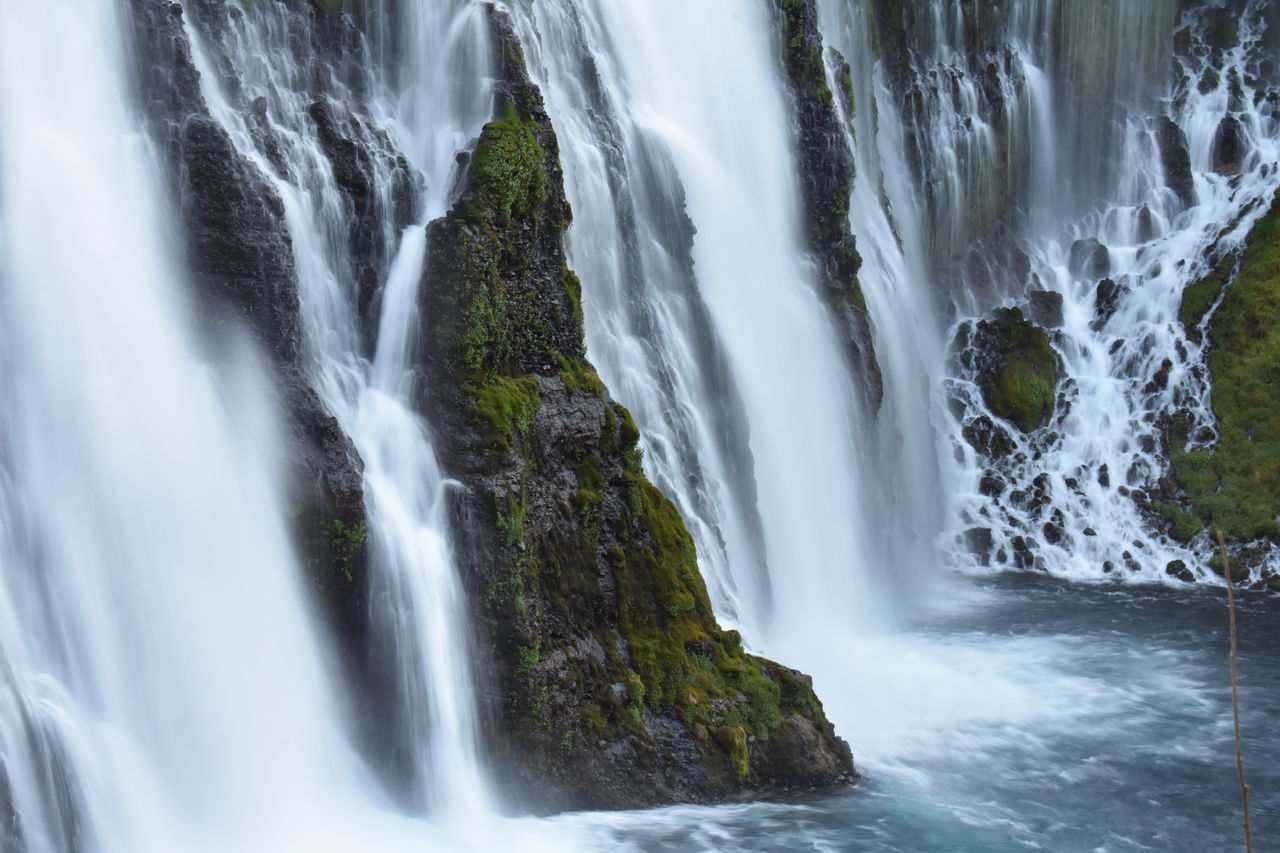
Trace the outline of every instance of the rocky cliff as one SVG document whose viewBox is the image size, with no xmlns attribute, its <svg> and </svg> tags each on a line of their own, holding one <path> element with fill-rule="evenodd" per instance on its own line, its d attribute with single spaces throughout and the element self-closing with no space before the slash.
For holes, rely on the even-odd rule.
<svg viewBox="0 0 1280 853">
<path fill-rule="evenodd" d="M 501 81 L 496 119 L 482 129 L 463 193 L 448 217 L 431 225 L 432 254 L 423 281 L 428 340 L 428 397 L 447 470 L 467 487 L 456 502 L 456 523 L 487 669 L 488 738 L 510 787 L 537 808 L 606 807 L 730 798 L 768 789 L 830 785 L 853 775 L 848 747 L 834 735 L 805 676 L 745 652 L 737 635 L 716 626 L 688 532 L 673 505 L 646 480 L 633 419 L 607 392 L 583 353 L 579 281 L 567 267 L 560 239 L 571 217 L 563 192 L 556 137 L 504 16 L 493 14 Z"/>
</svg>

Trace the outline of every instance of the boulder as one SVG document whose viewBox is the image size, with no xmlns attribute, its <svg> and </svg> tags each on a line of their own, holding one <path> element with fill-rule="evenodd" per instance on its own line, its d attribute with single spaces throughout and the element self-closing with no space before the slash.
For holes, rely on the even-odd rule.
<svg viewBox="0 0 1280 853">
<path fill-rule="evenodd" d="M 1027 434 L 1048 424 L 1056 408 L 1056 387 L 1059 377 L 1057 359 L 1046 332 L 1039 326 L 1026 319 L 1018 308 L 1002 308 L 995 311 L 990 319 L 977 322 L 972 339 L 976 380 L 990 411 Z"/>
</svg>

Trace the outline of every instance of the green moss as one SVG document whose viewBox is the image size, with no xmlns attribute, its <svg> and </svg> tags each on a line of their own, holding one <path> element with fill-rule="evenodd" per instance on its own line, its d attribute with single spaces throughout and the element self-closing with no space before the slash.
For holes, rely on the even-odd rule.
<svg viewBox="0 0 1280 853">
<path fill-rule="evenodd" d="M 745 779 L 750 773 L 748 747 L 748 740 L 746 731 L 741 726 L 722 726 L 711 730 L 712 737 L 728 755 L 732 766 L 737 776 L 741 779 Z"/>
<path fill-rule="evenodd" d="M 1152 502 L 1151 507 L 1162 516 L 1169 524 L 1169 534 L 1177 541 L 1186 543 L 1203 531 L 1203 524 L 1195 515 L 1175 505 L 1162 502 Z"/>
<path fill-rule="evenodd" d="M 980 385 L 985 401 L 993 413 L 1013 423 L 1024 432 L 1030 432 L 1048 423 L 1054 412 L 1056 400 L 1057 362 L 1047 333 L 1030 321 L 1024 319 L 1019 309 L 998 309 L 993 319 L 979 324 L 979 332 L 983 340 L 982 346 L 990 351 L 979 355 L 993 360 L 992 367 L 981 376 Z"/>
<path fill-rule="evenodd" d="M 1016 360 L 1009 363 L 998 375 L 991 392 L 990 404 L 993 411 L 1002 417 L 1015 423 L 1024 432 L 1030 432 L 1048 422 L 1054 410 L 1055 402 L 1055 393 L 1052 373 L 1047 375 L 1038 364 L 1028 361 Z"/>
<path fill-rule="evenodd" d="M 827 104 L 832 103 L 832 94 L 826 80 L 819 44 L 814 40 L 806 37 L 806 26 L 807 0 L 774 0 L 783 25 L 784 61 L 793 84 L 817 101 Z"/>
<path fill-rule="evenodd" d="M 561 377 L 570 393 L 580 390 L 585 390 L 601 400 L 605 399 L 605 388 L 594 367 L 583 359 L 571 358 L 557 353 L 556 357 L 561 370 Z"/>
<path fill-rule="evenodd" d="M 693 543 L 674 505 L 638 473 L 627 472 L 636 508 L 628 548 L 610 551 L 618 583 L 620 624 L 630 652 L 632 666 L 646 689 L 646 701 L 654 705 L 669 704 L 691 725 L 740 727 L 748 734 L 764 741 L 781 725 L 784 712 L 797 706 L 787 704 L 780 678 L 767 662 L 743 652 L 738 634 L 717 628 L 702 579 L 698 571 Z M 808 707 L 816 705 L 809 690 L 803 686 L 791 696 L 792 703 L 799 701 L 795 694 L 803 694 Z"/>
<path fill-rule="evenodd" d="M 1253 231 L 1239 266 L 1211 322 L 1208 361 L 1212 379 L 1212 405 L 1219 424 L 1219 439 L 1212 451 L 1174 454 L 1173 467 L 1176 478 L 1193 502 L 1194 512 L 1205 522 L 1235 540 L 1280 536 L 1276 518 L 1280 511 L 1280 195 Z"/>
<path fill-rule="evenodd" d="M 471 411 L 474 416 L 491 427 L 492 431 L 491 439 L 495 445 L 504 450 L 508 447 L 512 439 L 525 436 L 532 425 L 541 405 L 536 378 L 529 376 L 516 378 L 494 375 L 468 383 L 463 387 L 475 398 Z"/>
<path fill-rule="evenodd" d="M 856 98 L 852 75 L 851 67 L 842 54 L 832 46 L 828 50 L 833 67 L 837 69 L 836 75 L 840 90 L 843 106 L 847 120 L 852 121 L 856 114 Z"/>
<path fill-rule="evenodd" d="M 335 564 L 349 582 L 354 580 L 352 570 L 367 537 L 367 528 L 364 522 L 349 525 L 338 519 L 333 519 L 330 526 L 330 542 Z"/>
<path fill-rule="evenodd" d="M 541 645 L 539 639 L 535 639 L 533 643 L 529 645 L 521 646 L 518 653 L 519 657 L 516 671 L 518 676 L 526 677 L 530 675 L 539 662 L 540 658 Z"/>
<path fill-rule="evenodd" d="M 513 106 L 508 105 L 505 119 L 488 123 L 482 130 L 471 164 L 472 213 L 478 215 L 492 215 L 502 224 L 510 222 L 513 213 L 523 213 L 546 197 L 545 153 L 536 136 L 538 124 L 518 119 Z"/>
<path fill-rule="evenodd" d="M 1189 339 L 1201 343 L 1201 334 L 1197 327 L 1229 281 L 1234 264 L 1234 258 L 1228 254 L 1213 271 L 1198 281 L 1186 287 L 1183 293 L 1179 313 L 1179 318 Z"/>
<path fill-rule="evenodd" d="M 522 499 L 518 499 L 513 496 L 508 496 L 504 506 L 500 505 L 497 509 L 497 526 L 503 534 L 503 544 L 509 547 L 520 545 L 524 540 L 524 525 L 527 509 L 527 503 Z"/>
</svg>

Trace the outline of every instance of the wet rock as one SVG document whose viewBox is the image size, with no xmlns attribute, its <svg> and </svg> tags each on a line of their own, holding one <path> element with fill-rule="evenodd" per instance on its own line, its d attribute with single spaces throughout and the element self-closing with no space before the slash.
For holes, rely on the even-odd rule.
<svg viewBox="0 0 1280 853">
<path fill-rule="evenodd" d="M 1168 389 L 1169 378 L 1173 365 L 1173 361 L 1167 358 L 1162 361 L 1161 366 L 1144 387 L 1145 394 L 1156 394 Z"/>
<path fill-rule="evenodd" d="M 357 301 L 367 344 L 371 349 L 375 342 L 377 325 L 376 299 L 384 271 L 389 265 L 391 245 L 384 238 L 386 227 L 401 232 L 419 218 L 421 176 L 410 166 L 406 157 L 397 151 L 386 133 L 352 112 L 348 106 L 328 98 L 313 101 L 306 111 L 315 124 L 321 149 L 329 160 L 335 183 L 348 208 L 348 244 L 352 275 L 356 283 Z M 374 189 L 382 184 L 390 187 L 389 198 Z"/>
<path fill-rule="evenodd" d="M 1042 527 L 1042 533 L 1045 541 L 1050 544 L 1057 545 L 1061 543 L 1064 537 L 1064 531 L 1062 527 L 1056 523 L 1052 522 L 1046 522 Z"/>
<path fill-rule="evenodd" d="M 1110 251 L 1095 238 L 1075 240 L 1070 248 L 1068 266 L 1073 276 L 1085 279 L 1099 279 L 1109 274 L 1111 269 Z"/>
<path fill-rule="evenodd" d="M 1020 569 L 1029 569 L 1034 567 L 1036 563 L 1033 547 L 1034 540 L 1021 536 L 1015 536 L 1010 541 L 1013 552 L 1013 565 Z"/>
<path fill-rule="evenodd" d="M 1029 310 L 1031 321 L 1045 328 L 1060 328 L 1063 322 L 1063 295 L 1053 291 L 1034 291 L 1029 294 Z"/>
<path fill-rule="evenodd" d="M 1238 174 L 1248 150 L 1248 143 L 1242 126 L 1238 119 L 1233 116 L 1226 116 L 1221 120 L 1216 131 L 1212 145 L 1211 166 L 1216 173 L 1227 176 Z"/>
<path fill-rule="evenodd" d="M 1135 237 L 1138 243 L 1145 243 L 1154 239 L 1158 234 L 1158 229 L 1155 217 L 1149 205 L 1145 203 L 1139 208 L 1136 216 Z"/>
<path fill-rule="evenodd" d="M 1250 578 L 1250 570 L 1239 557 L 1238 552 L 1230 561 L 1230 578 L 1232 583 L 1237 584 L 1245 582 Z M 1209 569 L 1218 577 L 1226 579 L 1226 574 L 1220 555 L 1216 555 L 1209 561 Z"/>
<path fill-rule="evenodd" d="M 1186 136 L 1182 129 L 1168 117 L 1163 116 L 1156 120 L 1156 139 L 1167 184 L 1186 208 L 1195 202 L 1194 184 Z"/>
<path fill-rule="evenodd" d="M 978 559 L 981 565 L 986 566 L 990 565 L 990 557 L 993 544 L 993 534 L 991 528 L 979 528 L 975 527 L 966 531 L 963 536 L 965 546 L 972 555 Z"/>
<path fill-rule="evenodd" d="M 1166 574 L 1188 583 L 1194 583 L 1196 579 L 1194 575 L 1182 560 L 1173 560 L 1168 563 L 1165 568 Z"/>
<path fill-rule="evenodd" d="M 1006 487 L 1006 483 L 1000 475 L 993 470 L 988 469 L 981 477 L 979 485 L 979 492 L 985 496 L 992 498 L 996 498 L 1000 496 Z"/>
<path fill-rule="evenodd" d="M 1082 535 L 1089 537 L 1096 537 L 1097 533 L 1092 527 L 1087 527 L 1082 531 Z"/>
<path fill-rule="evenodd" d="M 992 460 L 1004 459 L 1016 448 L 1014 440 L 1006 430 L 984 414 L 962 427 L 962 434 L 965 440 L 977 451 Z"/>
<path fill-rule="evenodd" d="M 1035 515 L 1051 503 L 1051 494 L 1050 479 L 1048 473 L 1041 473 L 1034 478 L 1027 494 L 1027 509 L 1030 514 Z"/>
<path fill-rule="evenodd" d="M 845 352 L 862 380 L 861 387 L 869 411 L 878 407 L 882 396 L 882 379 L 874 348 L 870 317 L 856 274 L 862 262 L 849 227 L 849 207 L 854 175 L 853 154 L 836 108 L 836 96 L 842 99 L 850 115 L 854 108 L 850 67 L 836 49 L 824 50 L 815 0 L 773 0 L 775 30 L 797 136 L 798 167 L 805 234 L 809 250 L 822 273 L 827 300 L 845 327 Z M 839 91 L 833 95 L 828 83 L 826 61 L 830 62 Z"/>
<path fill-rule="evenodd" d="M 1040 327 L 1025 319 L 1018 308 L 1004 308 L 995 310 L 990 319 L 978 322 L 974 328 L 972 346 L 977 382 L 987 405 L 994 413 L 1027 434 L 1049 423 L 1056 406 L 1056 387 L 1059 377 L 1057 359 L 1046 332 Z"/>
<path fill-rule="evenodd" d="M 425 385 L 443 467 L 464 486 L 451 493 L 453 530 L 484 658 L 481 702 L 489 749 L 503 769 L 507 793 L 534 810 L 634 807 L 665 802 L 702 802 L 751 796 L 780 788 L 829 788 L 855 775 L 849 750 L 825 716 L 806 676 L 743 650 L 740 636 L 717 626 L 697 564 L 695 547 L 676 507 L 645 478 L 632 416 L 613 400 L 584 354 L 577 281 L 566 264 L 562 238 L 570 220 L 554 130 L 539 91 L 529 78 L 508 17 L 490 6 L 499 102 L 512 106 L 482 129 L 463 190 L 450 214 L 430 224 L 430 250 L 422 281 L 422 317 L 428 340 Z"/>
<path fill-rule="evenodd" d="M 1109 465 L 1105 462 L 1099 469 L 1097 477 L 1097 481 L 1099 485 L 1105 488 L 1110 488 L 1110 480 Z"/>
</svg>

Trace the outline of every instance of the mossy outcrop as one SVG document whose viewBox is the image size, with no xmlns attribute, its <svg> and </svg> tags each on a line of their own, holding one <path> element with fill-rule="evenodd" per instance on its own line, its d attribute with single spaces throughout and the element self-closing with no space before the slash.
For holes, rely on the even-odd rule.
<svg viewBox="0 0 1280 853">
<path fill-rule="evenodd" d="M 1200 520 L 1238 542 L 1267 537 L 1280 542 L 1280 421 L 1280 196 L 1275 197 L 1267 214 L 1253 228 L 1241 257 L 1224 257 L 1204 280 L 1188 288 L 1184 296 L 1182 318 L 1191 332 L 1225 286 L 1221 304 L 1208 320 L 1208 364 L 1212 380 L 1212 407 L 1218 422 L 1218 438 L 1212 448 L 1172 454 L 1172 468 Z"/>
<path fill-rule="evenodd" d="M 1055 411 L 1058 365 L 1047 332 L 1023 316 L 1019 308 L 996 309 L 991 318 L 976 323 L 968 344 L 977 381 L 985 402 L 992 413 L 1015 425 L 1024 433 L 1029 433 L 1049 423 Z"/>
<path fill-rule="evenodd" d="M 878 407 L 883 392 L 882 379 L 875 353 L 870 317 L 857 276 L 861 262 L 849 224 L 850 204 L 854 178 L 853 154 L 827 76 L 825 61 L 831 61 L 844 114 L 851 117 L 855 108 L 850 66 L 834 48 L 825 55 L 814 0 L 773 0 L 783 69 L 793 108 L 805 235 L 808 249 L 818 263 L 827 299 L 844 326 L 848 357 L 864 382 L 869 407 Z"/>
<path fill-rule="evenodd" d="M 496 118 L 482 130 L 461 196 L 445 218 L 432 223 L 423 298 L 427 340 L 428 404 L 445 468 L 466 487 L 454 499 L 455 536 L 480 636 L 486 737 L 511 794 L 532 809 L 631 807 L 664 802 L 719 800 L 771 788 L 832 785 L 854 774 L 848 749 L 826 721 L 806 676 L 744 652 L 738 635 L 718 628 L 698 568 L 691 538 L 673 504 L 648 482 L 642 469 L 637 430 L 628 412 L 613 400 L 584 356 L 579 282 L 566 265 L 561 238 L 569 222 L 555 135 L 504 14 L 491 12 L 500 77 Z"/>
</svg>

